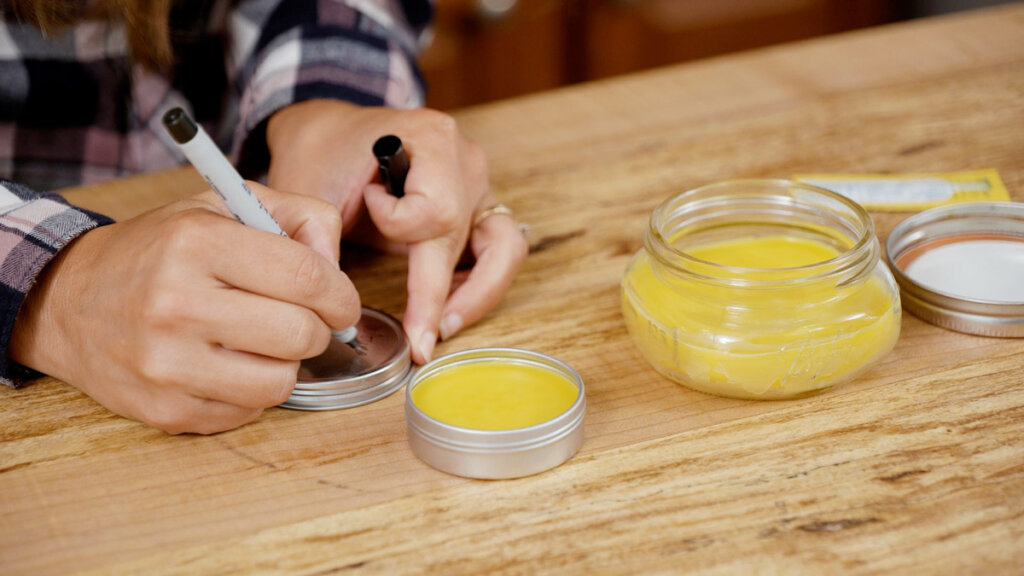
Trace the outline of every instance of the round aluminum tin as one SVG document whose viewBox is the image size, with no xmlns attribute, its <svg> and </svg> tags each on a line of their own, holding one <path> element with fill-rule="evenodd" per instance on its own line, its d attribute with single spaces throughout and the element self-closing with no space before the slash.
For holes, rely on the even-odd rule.
<svg viewBox="0 0 1024 576">
<path fill-rule="evenodd" d="M 359 406 L 382 398 L 396 391 L 406 383 L 412 372 L 410 346 L 400 323 L 393 317 L 381 311 L 364 307 L 357 325 L 357 336 L 353 343 L 332 340 L 327 350 L 319 356 L 305 360 L 300 365 L 298 381 L 291 395 L 281 406 L 301 410 L 330 410 Z"/>
<path fill-rule="evenodd" d="M 583 443 L 583 425 L 586 403 L 582 379 L 572 368 L 557 359 L 534 351 L 508 348 L 484 348 L 461 351 L 438 358 L 420 368 L 407 386 L 405 409 L 409 443 L 412 450 L 421 460 L 442 471 L 459 476 L 481 479 L 506 479 L 532 475 L 560 465 L 576 453 Z M 568 378 L 580 390 L 576 400 L 566 411 L 547 421 L 529 427 L 501 430 L 479 430 L 450 425 L 428 416 L 413 403 L 411 394 L 417 385 L 438 372 L 459 365 L 476 362 L 526 364 L 550 370 Z"/>
<path fill-rule="evenodd" d="M 1024 242 L 1024 203 L 986 202 L 944 206 L 927 210 L 907 218 L 890 233 L 886 243 L 887 262 L 900 286 L 903 306 L 913 314 L 940 327 L 971 334 L 998 337 L 1024 337 L 1024 285 L 1018 295 L 1011 300 L 972 298 L 949 286 L 926 285 L 907 272 L 916 259 L 933 250 L 962 242 L 991 241 L 1012 246 Z"/>
</svg>

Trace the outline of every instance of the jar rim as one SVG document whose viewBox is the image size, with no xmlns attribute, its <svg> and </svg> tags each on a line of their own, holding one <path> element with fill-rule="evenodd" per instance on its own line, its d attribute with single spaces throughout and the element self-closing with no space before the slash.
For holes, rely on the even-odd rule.
<svg viewBox="0 0 1024 576">
<path fill-rule="evenodd" d="M 644 244 L 652 255 L 675 272 L 712 283 L 755 286 L 789 284 L 795 281 L 804 282 L 845 276 L 844 283 L 864 275 L 873 264 L 880 251 L 872 218 L 860 204 L 843 195 L 819 186 L 783 179 L 745 178 L 723 180 L 699 186 L 671 196 L 659 204 L 651 214 L 648 227 L 644 237 Z M 819 198 L 824 203 L 840 207 L 841 211 L 833 210 L 832 215 L 836 221 L 844 220 L 850 245 L 842 248 L 836 256 L 822 261 L 791 267 L 760 268 L 728 265 L 704 260 L 676 247 L 669 239 L 667 221 L 674 213 L 689 204 L 691 211 L 705 210 L 710 212 L 728 209 L 731 200 L 737 197 L 757 204 L 758 197 L 765 206 L 772 205 L 775 217 L 798 216 L 798 207 L 810 208 L 814 205 L 808 199 L 792 194 L 795 189 Z"/>
</svg>

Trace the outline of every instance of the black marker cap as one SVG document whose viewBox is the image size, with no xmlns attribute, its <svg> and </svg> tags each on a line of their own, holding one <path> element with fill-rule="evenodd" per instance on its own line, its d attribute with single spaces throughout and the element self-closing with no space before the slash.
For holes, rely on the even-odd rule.
<svg viewBox="0 0 1024 576">
<path fill-rule="evenodd" d="M 373 152 L 378 161 L 379 173 L 382 182 L 390 194 L 399 198 L 404 197 L 404 185 L 410 162 L 399 137 L 392 135 L 386 135 L 377 139 L 373 147 Z"/>
<path fill-rule="evenodd" d="M 182 144 L 189 142 L 198 133 L 198 127 L 194 122 L 182 108 L 176 107 L 166 112 L 163 117 L 163 122 L 165 126 L 177 143 Z"/>
</svg>

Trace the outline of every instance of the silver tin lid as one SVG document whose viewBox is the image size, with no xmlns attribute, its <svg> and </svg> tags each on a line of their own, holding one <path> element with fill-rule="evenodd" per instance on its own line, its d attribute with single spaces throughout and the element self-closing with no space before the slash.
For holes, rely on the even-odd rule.
<svg viewBox="0 0 1024 576">
<path fill-rule="evenodd" d="M 586 405 L 583 382 L 579 375 L 568 365 L 554 358 L 535 351 L 509 348 L 485 348 L 461 351 L 438 358 L 419 368 L 407 387 L 405 409 L 409 443 L 412 450 L 421 460 L 442 471 L 459 476 L 482 479 L 505 479 L 532 475 L 562 464 L 577 452 L 583 442 L 583 423 Z M 428 416 L 412 401 L 412 392 L 418 384 L 440 371 L 474 362 L 495 362 L 535 366 L 550 370 L 565 377 L 580 390 L 576 399 L 567 410 L 551 419 L 529 427 L 497 430 L 478 430 L 451 425 Z"/>
<path fill-rule="evenodd" d="M 891 232 L 886 243 L 886 258 L 900 287 L 903 306 L 914 315 L 944 328 L 977 335 L 999 337 L 1024 337 L 1024 284 L 1018 281 L 1024 277 L 1024 203 L 986 202 L 944 206 L 923 211 L 906 219 Z"/>
<path fill-rule="evenodd" d="M 297 383 L 290 397 L 281 406 L 287 408 L 306 410 L 329 410 L 352 407 L 372 402 L 393 393 L 405 384 L 412 372 L 410 346 L 400 323 L 393 317 L 382 311 L 364 307 L 357 325 L 357 335 L 354 343 L 348 344 L 335 339 L 322 355 L 302 361 L 300 366 Z"/>
</svg>

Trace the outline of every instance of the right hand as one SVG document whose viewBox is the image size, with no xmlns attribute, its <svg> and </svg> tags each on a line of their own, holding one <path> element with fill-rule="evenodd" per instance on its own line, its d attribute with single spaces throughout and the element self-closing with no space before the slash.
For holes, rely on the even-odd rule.
<svg viewBox="0 0 1024 576">
<path fill-rule="evenodd" d="M 71 384 L 115 412 L 172 433 L 213 433 L 234 428 L 258 418 L 264 408 L 285 402 L 295 385 L 300 360 L 325 351 L 333 329 L 344 329 L 359 320 L 360 299 L 349 278 L 337 268 L 342 221 L 332 205 L 309 197 L 276 192 L 250 181 L 250 185 L 291 238 L 285 238 L 238 224 L 211 192 L 176 202 L 135 218 L 90 231 L 71 243 L 51 261 L 26 299 L 14 328 L 10 356 L 20 363 Z"/>
</svg>

